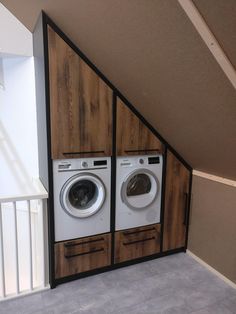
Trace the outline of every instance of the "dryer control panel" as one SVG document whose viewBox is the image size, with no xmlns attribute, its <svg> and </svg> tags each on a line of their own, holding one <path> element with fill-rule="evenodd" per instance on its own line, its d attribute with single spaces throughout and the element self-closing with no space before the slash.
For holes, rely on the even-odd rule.
<svg viewBox="0 0 236 314">
<path fill-rule="evenodd" d="M 157 164 L 161 164 L 162 155 L 157 155 L 159 156 L 153 155 L 155 156 L 133 156 L 125 158 L 118 158 L 118 160 L 117 161 L 120 167 L 130 167 L 145 166 Z"/>
</svg>

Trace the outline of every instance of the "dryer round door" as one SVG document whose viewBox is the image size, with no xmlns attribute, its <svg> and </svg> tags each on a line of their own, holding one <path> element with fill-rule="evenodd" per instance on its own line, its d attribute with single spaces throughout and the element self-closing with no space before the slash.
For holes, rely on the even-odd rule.
<svg viewBox="0 0 236 314">
<path fill-rule="evenodd" d="M 152 172 L 147 169 L 139 169 L 129 174 L 129 175 L 125 180 L 122 185 L 121 190 L 121 199 L 129 208 L 134 209 L 144 209 L 149 207 L 153 203 L 157 196 L 160 192 L 160 185 L 158 180 L 156 176 Z"/>
<path fill-rule="evenodd" d="M 85 218 L 93 215 L 100 210 L 104 202 L 106 193 L 104 185 L 100 179 L 96 176 L 91 174 L 84 173 L 75 176 L 69 179 L 64 185 L 61 190 L 60 195 L 60 201 L 63 208 L 68 214 L 74 217 L 81 218 Z"/>
</svg>

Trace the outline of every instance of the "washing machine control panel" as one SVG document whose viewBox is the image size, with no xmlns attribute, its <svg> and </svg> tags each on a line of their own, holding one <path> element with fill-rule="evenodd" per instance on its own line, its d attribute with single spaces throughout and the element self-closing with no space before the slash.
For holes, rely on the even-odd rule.
<svg viewBox="0 0 236 314">
<path fill-rule="evenodd" d="M 108 157 L 102 158 L 103 157 L 100 157 L 96 158 L 87 158 L 73 159 L 61 160 L 57 160 L 55 163 L 54 169 L 57 169 L 58 172 L 62 172 L 79 170 L 88 169 L 88 170 L 93 169 L 99 169 L 99 168 L 103 169 L 110 168 L 110 161 Z"/>
</svg>

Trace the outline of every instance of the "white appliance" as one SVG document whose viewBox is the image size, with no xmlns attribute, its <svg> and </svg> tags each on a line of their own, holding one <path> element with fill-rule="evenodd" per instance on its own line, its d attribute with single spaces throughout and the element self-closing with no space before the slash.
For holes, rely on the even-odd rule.
<svg viewBox="0 0 236 314">
<path fill-rule="evenodd" d="M 54 193 L 54 211 L 55 233 L 55 241 L 61 241 L 103 233 L 110 232 L 110 196 L 111 174 L 111 162 L 110 158 L 99 158 L 85 158 L 75 159 L 53 160 L 53 167 Z"/>
<path fill-rule="evenodd" d="M 160 222 L 161 199 L 162 177 L 163 159 L 162 155 L 153 155 L 149 156 L 145 155 L 145 156 L 117 157 L 116 178 L 116 221 L 115 219 L 116 230 L 120 230 L 147 225 Z"/>
</svg>

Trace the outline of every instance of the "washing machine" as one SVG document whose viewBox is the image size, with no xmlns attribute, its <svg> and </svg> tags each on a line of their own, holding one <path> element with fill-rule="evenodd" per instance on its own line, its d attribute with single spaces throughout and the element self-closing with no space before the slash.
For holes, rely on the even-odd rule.
<svg viewBox="0 0 236 314">
<path fill-rule="evenodd" d="M 94 235 L 96 234 L 105 233 L 110 231 L 110 196 L 111 174 L 111 161 L 110 157 L 106 158 L 87 158 L 73 159 L 53 160 L 53 167 L 54 202 L 55 241 L 60 241 L 67 240 Z"/>
<path fill-rule="evenodd" d="M 163 155 L 152 155 L 150 156 L 147 155 L 143 156 L 117 157 L 116 176 L 116 215 L 115 224 L 116 230 L 120 230 L 142 226 L 143 226 L 160 222 L 161 200 L 162 179 L 163 159 Z"/>
</svg>

